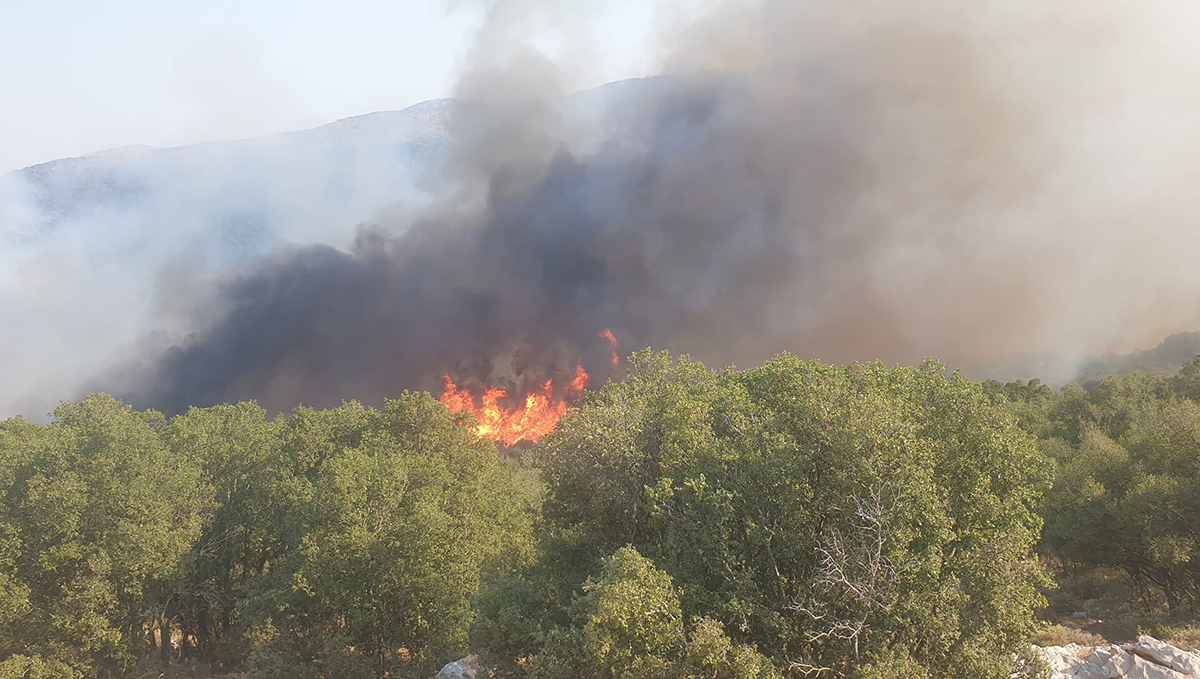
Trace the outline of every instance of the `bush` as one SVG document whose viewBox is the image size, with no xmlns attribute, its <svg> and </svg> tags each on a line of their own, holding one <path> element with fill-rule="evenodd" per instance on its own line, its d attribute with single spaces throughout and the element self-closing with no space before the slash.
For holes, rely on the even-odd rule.
<svg viewBox="0 0 1200 679">
<path fill-rule="evenodd" d="M 1083 646 L 1100 646 L 1108 643 L 1102 636 L 1066 627 L 1059 624 L 1042 626 L 1032 637 L 1032 644 L 1043 647 L 1064 646 L 1074 643 Z"/>
<path fill-rule="evenodd" d="M 573 624 L 555 629 L 543 653 L 537 658 L 532 676 L 545 678 L 569 676 L 583 679 L 634 678 L 655 679 L 773 679 L 781 676 L 769 660 L 750 647 L 733 643 L 719 622 L 703 618 L 694 620 L 686 637 L 679 600 L 670 577 L 628 545 L 604 559 L 597 577 L 589 579 L 583 588 L 584 595 L 576 602 Z"/>
<path fill-rule="evenodd" d="M 1200 651 L 1200 625 L 1192 625 L 1190 626 L 1176 626 L 1166 630 L 1161 639 L 1178 647 L 1187 650 L 1196 651 Z"/>
<path fill-rule="evenodd" d="M 0 663 L 0 679 L 76 679 L 82 675 L 64 663 L 54 660 L 49 660 L 36 656 L 13 655 Z"/>
<path fill-rule="evenodd" d="M 1200 626 L 1190 625 L 1171 625 L 1159 620 L 1141 623 L 1137 627 L 1137 634 L 1151 636 L 1186 650 L 1200 650 Z"/>
</svg>

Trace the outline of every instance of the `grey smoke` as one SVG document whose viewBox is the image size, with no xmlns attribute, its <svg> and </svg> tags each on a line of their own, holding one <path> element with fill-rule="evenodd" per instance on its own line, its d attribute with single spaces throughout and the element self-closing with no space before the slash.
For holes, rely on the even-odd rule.
<svg viewBox="0 0 1200 679">
<path fill-rule="evenodd" d="M 751 364 L 783 349 L 826 360 L 912 362 L 930 354 L 981 374 L 1026 355 L 1048 379 L 1068 378 L 1085 354 L 1152 344 L 1170 332 L 1200 326 L 1200 232 L 1192 223 L 1200 160 L 1196 44 L 1189 32 L 1199 10 L 1175 2 L 1123 3 L 930 2 L 760 2 L 699 5 L 694 19 L 664 31 L 664 77 L 619 83 L 583 95 L 562 96 L 570 78 L 530 46 L 512 43 L 513 15 L 498 10 L 466 64 L 458 102 L 448 116 L 445 155 L 413 180 L 423 194 L 363 223 L 351 244 L 288 242 L 220 277 L 193 277 L 161 292 L 153 314 L 177 318 L 168 330 L 142 339 L 138 358 L 101 371 L 87 386 L 115 391 L 141 405 L 168 409 L 253 397 L 276 409 L 356 398 L 374 400 L 404 388 L 436 389 L 444 371 L 482 382 L 511 376 L 512 353 L 521 349 L 522 380 L 565 373 L 577 358 L 603 378 L 605 349 L 594 333 L 610 327 L 626 347 L 652 346 L 690 353 L 715 364 Z"/>
<path fill-rule="evenodd" d="M 43 164 L 0 177 L 0 385 L 0 415 L 43 416 L 61 400 L 81 395 L 89 380 L 130 356 L 182 337 L 219 315 L 224 308 L 213 284 L 237 271 L 254 266 L 279 246 L 318 243 L 345 248 L 353 241 L 355 225 L 398 205 L 420 205 L 426 195 L 415 185 L 414 166 L 437 163 L 444 142 L 447 102 L 429 102 L 402 112 L 381 113 L 342 121 L 315 130 L 237 142 L 206 144 L 172 149 L 128 148 Z"/>
</svg>

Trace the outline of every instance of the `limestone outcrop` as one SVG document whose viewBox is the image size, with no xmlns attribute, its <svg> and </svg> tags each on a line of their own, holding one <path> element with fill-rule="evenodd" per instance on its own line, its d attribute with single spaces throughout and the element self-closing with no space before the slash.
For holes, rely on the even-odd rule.
<svg viewBox="0 0 1200 679">
<path fill-rule="evenodd" d="M 477 656 L 471 655 L 457 661 L 446 664 L 436 675 L 435 679 L 484 679 L 490 675 L 479 665 Z"/>
<path fill-rule="evenodd" d="M 1075 644 L 1045 648 L 1035 647 L 1035 651 L 1048 663 L 1051 669 L 1051 679 L 1200 679 L 1200 654 L 1183 650 L 1149 636 L 1141 636 L 1135 643 L 1097 647 L 1083 646 Z"/>
</svg>

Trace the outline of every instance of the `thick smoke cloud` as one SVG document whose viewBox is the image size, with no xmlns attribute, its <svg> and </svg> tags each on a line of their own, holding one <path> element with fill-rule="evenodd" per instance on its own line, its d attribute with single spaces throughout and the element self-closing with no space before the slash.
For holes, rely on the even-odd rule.
<svg viewBox="0 0 1200 679">
<path fill-rule="evenodd" d="M 437 389 L 443 372 L 484 382 L 504 378 L 517 350 L 527 379 L 568 373 L 578 358 L 601 377 L 607 350 L 595 332 L 610 327 L 626 347 L 670 348 L 719 364 L 752 364 L 782 350 L 827 360 L 915 361 L 930 354 L 981 373 L 1005 364 L 1061 380 L 1087 353 L 1152 344 L 1169 332 L 1200 326 L 1200 233 L 1191 222 L 1200 170 L 1196 48 L 1186 29 L 1200 17 L 1183 3 L 930 2 L 776 2 L 699 5 L 695 20 L 667 26 L 663 75 L 564 99 L 562 73 L 533 50 L 511 46 L 512 15 L 496 9 L 462 78 L 462 100 L 451 119 L 451 158 L 423 181 L 429 202 L 364 226 L 348 250 L 321 245 L 283 247 L 253 270 L 215 282 L 215 299 L 185 337 L 99 378 L 92 386 L 116 391 L 138 404 L 168 409 L 255 397 L 271 408 L 383 397 L 404 388 Z M 186 307 L 194 291 L 180 290 L 166 302 Z"/>
<path fill-rule="evenodd" d="M 439 112 L 433 103 L 416 112 L 378 114 L 365 121 L 344 121 L 316 130 L 238 142 L 165 149 L 131 148 L 57 161 L 0 177 L 0 418 L 18 414 L 42 418 L 62 400 L 82 396 L 91 379 L 133 352 L 140 356 L 219 318 L 227 310 L 214 282 L 253 265 L 282 244 L 322 243 L 346 249 L 356 236 L 354 226 L 392 204 L 419 205 L 425 194 L 414 186 L 407 158 L 432 142 L 402 125 Z"/>
</svg>

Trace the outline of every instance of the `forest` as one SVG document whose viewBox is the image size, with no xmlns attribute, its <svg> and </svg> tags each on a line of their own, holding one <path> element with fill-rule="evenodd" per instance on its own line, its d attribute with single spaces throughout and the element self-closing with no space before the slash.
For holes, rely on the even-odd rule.
<svg viewBox="0 0 1200 679">
<path fill-rule="evenodd" d="M 1200 616 L 1200 356 L 1169 375 L 1132 372 L 1055 390 L 1039 382 L 975 382 L 931 360 L 917 367 L 835 366 L 782 354 L 758 368 L 713 370 L 686 357 L 645 351 L 631 355 L 626 376 L 581 396 L 549 437 L 506 450 L 471 433 L 469 416 L 455 415 L 427 393 L 404 393 L 375 409 L 354 401 L 326 411 L 301 406 L 275 417 L 253 402 L 192 409 L 170 418 L 99 393 L 59 407 L 47 425 L 14 418 L 0 423 L 0 678 L 228 676 L 263 678 L 431 677 L 445 663 L 475 652 L 497 677 L 704 677 L 1005 678 L 1039 672 L 1030 641 L 1075 633 L 1061 624 L 1079 610 L 1104 621 L 1095 634 L 1183 634 Z"/>
</svg>

